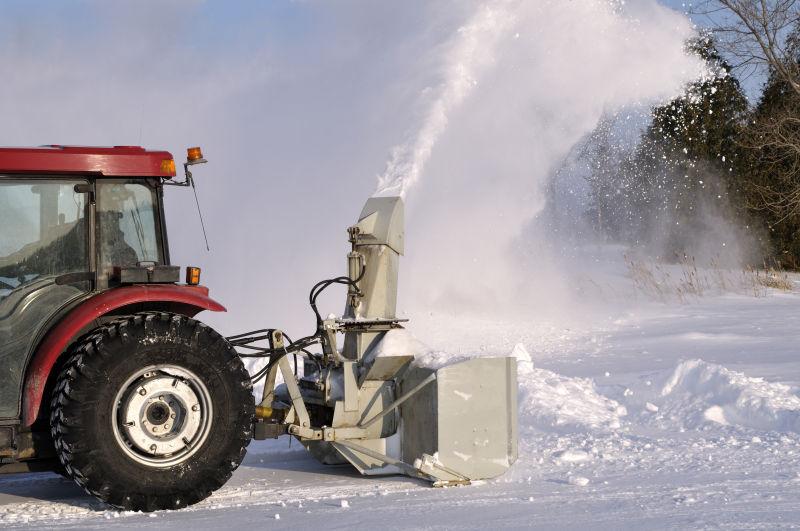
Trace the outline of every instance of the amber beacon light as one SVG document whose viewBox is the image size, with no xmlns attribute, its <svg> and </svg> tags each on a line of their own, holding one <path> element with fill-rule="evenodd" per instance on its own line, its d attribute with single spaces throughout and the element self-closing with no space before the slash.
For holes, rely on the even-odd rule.
<svg viewBox="0 0 800 531">
<path fill-rule="evenodd" d="M 202 151 L 200 147 L 191 147 L 187 149 L 187 164 L 195 164 L 199 163 L 206 162 L 203 156 Z"/>
<path fill-rule="evenodd" d="M 200 280 L 201 268 L 197 267 L 190 266 L 186 268 L 186 284 L 194 286 L 200 284 Z"/>
</svg>

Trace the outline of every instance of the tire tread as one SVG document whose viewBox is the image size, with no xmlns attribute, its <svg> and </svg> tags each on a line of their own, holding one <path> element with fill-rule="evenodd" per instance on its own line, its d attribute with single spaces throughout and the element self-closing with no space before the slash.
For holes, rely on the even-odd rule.
<svg viewBox="0 0 800 531">
<path fill-rule="evenodd" d="M 58 377 L 51 399 L 51 433 L 59 459 L 67 474 L 88 493 L 115 507 L 126 510 L 150 511 L 181 508 L 200 501 L 224 485 L 242 461 L 251 438 L 254 408 L 249 374 L 235 352 L 219 334 L 203 323 L 182 315 L 163 312 L 143 312 L 116 319 L 93 330 L 71 345 L 66 353 L 67 359 Z M 93 427 L 84 425 L 81 409 L 91 405 L 92 381 L 102 377 L 101 361 L 114 355 L 115 347 L 139 341 L 143 336 L 163 334 L 162 330 L 174 332 L 169 336 L 197 352 L 215 351 L 227 353 L 218 365 L 236 383 L 230 386 L 243 406 L 237 409 L 236 425 L 246 428 L 233 430 L 218 468 L 205 471 L 201 480 L 189 485 L 176 484 L 175 490 L 168 495 L 142 492 L 116 481 L 112 474 L 106 474 L 95 469 L 92 457 L 93 449 L 82 443 L 84 433 Z M 215 349 L 209 349 L 213 345 L 220 345 Z"/>
</svg>

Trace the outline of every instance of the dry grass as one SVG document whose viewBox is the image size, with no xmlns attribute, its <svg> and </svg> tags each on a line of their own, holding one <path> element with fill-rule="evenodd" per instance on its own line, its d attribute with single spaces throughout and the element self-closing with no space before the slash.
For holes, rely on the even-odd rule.
<svg viewBox="0 0 800 531">
<path fill-rule="evenodd" d="M 699 268 L 694 257 L 684 255 L 674 264 L 665 265 L 651 260 L 639 259 L 624 255 L 629 277 L 633 282 L 636 289 L 647 297 L 662 301 L 677 300 L 683 303 L 708 295 L 716 295 L 726 293 L 736 293 L 759 297 L 766 296 L 771 289 L 788 292 L 793 291 L 794 285 L 787 273 L 770 267 L 758 268 L 749 267 L 739 270 L 728 269 L 719 266 L 718 260 L 713 260 L 707 268 Z"/>
<path fill-rule="evenodd" d="M 777 270 L 771 268 L 767 269 L 755 269 L 751 268 L 747 271 L 755 284 L 772 289 L 789 292 L 793 290 L 794 285 L 786 272 Z"/>
</svg>

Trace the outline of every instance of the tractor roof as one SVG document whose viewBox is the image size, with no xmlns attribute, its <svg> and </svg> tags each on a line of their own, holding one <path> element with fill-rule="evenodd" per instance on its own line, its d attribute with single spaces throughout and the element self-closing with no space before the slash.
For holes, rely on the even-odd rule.
<svg viewBox="0 0 800 531">
<path fill-rule="evenodd" d="M 92 174 L 102 176 L 137 177 L 171 177 L 175 175 L 175 167 L 172 155 L 166 151 L 149 151 L 137 146 L 92 147 L 51 145 L 31 148 L 0 148 L 0 173 L 51 174 Z"/>
</svg>

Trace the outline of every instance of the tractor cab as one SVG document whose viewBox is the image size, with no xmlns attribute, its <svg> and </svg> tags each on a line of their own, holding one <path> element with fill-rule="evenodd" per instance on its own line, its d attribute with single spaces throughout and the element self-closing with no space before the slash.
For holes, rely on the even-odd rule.
<svg viewBox="0 0 800 531">
<path fill-rule="evenodd" d="M 163 206 L 163 185 L 174 183 L 175 165 L 172 154 L 162 151 L 148 151 L 138 147 L 76 147 L 49 146 L 38 148 L 0 148 L 0 307 L 0 422 L 18 420 L 22 412 L 23 384 L 31 360 L 54 325 L 94 295 L 119 287 L 175 284 L 180 280 L 179 268 L 170 265 Z"/>
</svg>

